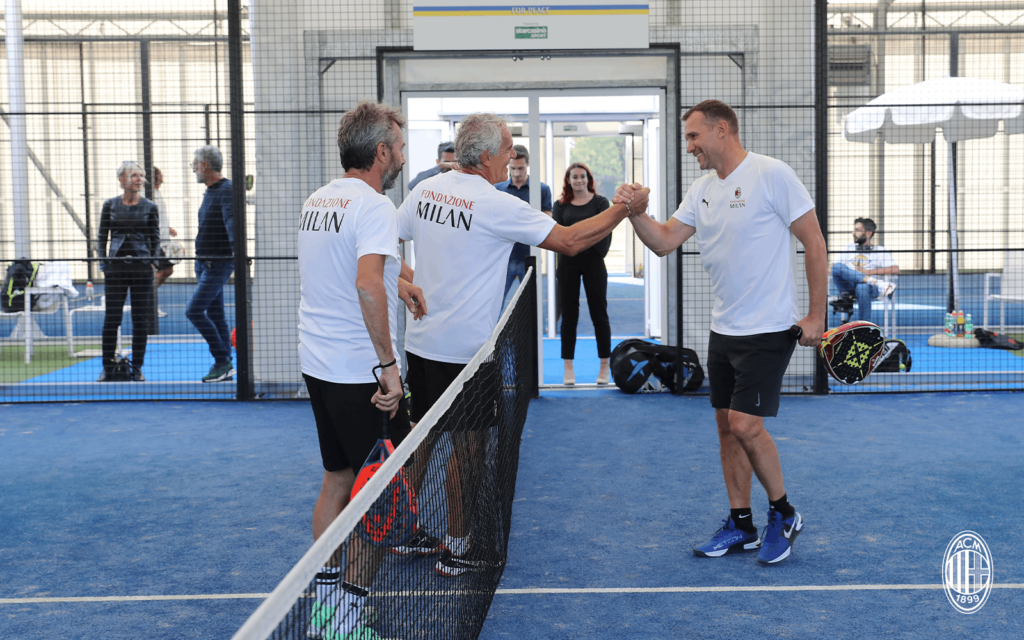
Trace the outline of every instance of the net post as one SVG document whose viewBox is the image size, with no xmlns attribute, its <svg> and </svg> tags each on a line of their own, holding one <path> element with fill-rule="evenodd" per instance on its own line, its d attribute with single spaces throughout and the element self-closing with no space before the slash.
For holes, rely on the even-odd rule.
<svg viewBox="0 0 1024 640">
<path fill-rule="evenodd" d="M 530 291 L 524 291 L 525 294 L 530 296 L 529 302 L 533 317 L 537 318 L 536 322 L 530 322 L 531 329 L 530 333 L 532 347 L 530 351 L 533 356 L 530 369 L 529 386 L 529 393 L 531 398 L 539 398 L 539 362 L 542 346 L 539 340 L 539 323 L 542 322 L 540 314 L 538 289 L 539 285 L 537 266 L 538 261 L 536 256 L 531 255 L 526 257 L 525 264 L 528 272 L 533 269 L 530 283 L 521 283 L 521 286 L 528 284 Z"/>
</svg>

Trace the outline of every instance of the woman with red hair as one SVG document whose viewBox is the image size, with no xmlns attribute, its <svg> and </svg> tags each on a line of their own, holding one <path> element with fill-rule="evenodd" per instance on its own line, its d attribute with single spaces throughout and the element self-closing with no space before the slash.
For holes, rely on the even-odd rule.
<svg viewBox="0 0 1024 640">
<path fill-rule="evenodd" d="M 559 256 L 557 295 L 561 303 L 562 314 L 561 335 L 561 355 L 564 362 L 564 385 L 576 384 L 573 364 L 580 303 L 580 284 L 582 280 L 596 337 L 600 367 L 596 384 L 608 384 L 610 376 L 609 361 L 611 353 L 611 332 L 607 308 L 607 272 L 604 261 L 611 244 L 610 234 L 590 248 L 574 256 Z M 552 218 L 560 225 L 569 226 L 597 215 L 610 207 L 608 199 L 595 193 L 593 174 L 583 163 L 572 163 L 566 171 L 561 198 L 553 205 Z"/>
</svg>

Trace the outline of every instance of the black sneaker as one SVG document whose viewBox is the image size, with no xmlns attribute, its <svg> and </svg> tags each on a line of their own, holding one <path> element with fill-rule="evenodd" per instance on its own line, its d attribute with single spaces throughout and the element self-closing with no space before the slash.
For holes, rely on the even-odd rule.
<svg viewBox="0 0 1024 640">
<path fill-rule="evenodd" d="M 423 528 L 419 528 L 405 545 L 397 546 L 391 548 L 391 553 L 403 556 L 416 554 L 417 555 L 429 555 L 438 552 L 441 548 L 441 540 L 430 534 Z"/>
<path fill-rule="evenodd" d="M 141 370 L 142 369 L 135 369 L 132 374 L 132 380 L 136 382 L 145 382 L 145 377 Z"/>
<path fill-rule="evenodd" d="M 455 556 L 451 551 L 444 549 L 435 567 L 436 572 L 441 575 L 447 577 L 458 577 L 468 572 L 490 570 L 500 567 L 504 563 L 480 559 L 475 559 L 471 549 L 465 556 Z"/>
</svg>

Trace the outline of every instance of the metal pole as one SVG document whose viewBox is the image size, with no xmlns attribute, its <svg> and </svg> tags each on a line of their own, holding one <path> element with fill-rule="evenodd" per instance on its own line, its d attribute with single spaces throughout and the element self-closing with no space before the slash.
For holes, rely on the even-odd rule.
<svg viewBox="0 0 1024 640">
<path fill-rule="evenodd" d="M 83 166 L 85 213 L 85 227 L 87 258 L 95 257 L 96 247 L 91 224 L 91 201 L 88 145 L 89 147 L 88 130 L 88 117 L 86 103 L 84 68 L 84 43 L 79 43 L 80 81 L 83 154 Z M 95 265 L 93 260 L 87 260 L 87 280 L 91 282 L 95 280 Z"/>
<path fill-rule="evenodd" d="M 950 251 L 948 265 L 949 269 L 948 284 L 949 297 L 948 302 L 949 311 L 954 312 L 959 309 L 958 249 L 956 200 L 957 194 L 957 143 L 947 140 L 948 146 L 947 164 L 948 162 L 949 199 Z M 950 67 L 950 77 L 958 77 L 959 41 L 958 33 L 951 33 L 950 38 L 949 63 Z"/>
<path fill-rule="evenodd" d="M 950 286 L 949 311 L 953 312 L 959 309 L 958 246 L 956 200 L 956 146 L 954 142 L 948 142 L 948 149 L 949 214 L 950 234 Z"/>
<path fill-rule="evenodd" d="M 143 168 L 146 176 L 145 191 L 145 198 L 153 200 L 153 142 L 151 108 L 151 99 L 149 42 L 143 40 L 140 44 L 140 72 L 141 77 L 140 88 L 142 111 L 143 159 Z"/>
<path fill-rule="evenodd" d="M 829 207 L 828 178 L 828 69 L 827 0 L 816 0 L 815 5 L 815 186 L 815 203 L 816 213 L 823 237 L 828 238 Z M 817 394 L 825 394 L 829 393 L 828 379 L 822 358 L 816 354 L 813 384 L 813 392 Z M 826 329 L 828 320 L 826 312 Z"/>
<path fill-rule="evenodd" d="M 551 251 L 545 251 L 546 279 L 548 295 L 547 303 L 548 317 L 548 338 L 556 338 L 556 308 L 555 293 L 556 287 L 555 276 L 555 253 Z M 554 178 L 553 124 L 551 120 L 546 121 L 545 155 L 546 179 L 549 186 L 553 189 L 555 185 Z M 552 198 L 556 197 L 553 191 Z"/>
<path fill-rule="evenodd" d="M 541 327 L 539 321 L 530 323 L 531 346 L 530 351 L 536 360 L 529 369 L 532 373 L 528 385 L 530 397 L 535 398 L 540 397 L 539 388 L 542 378 L 543 348 Z M 533 288 L 532 305 L 535 309 L 535 314 L 538 318 L 540 314 L 539 293 L 538 262 L 536 256 L 526 256 L 525 262 L 528 273 L 532 270 L 532 279 L 528 282 L 524 282 L 519 286 L 529 286 Z M 529 295 L 528 291 L 524 291 L 523 296 Z"/>
<path fill-rule="evenodd" d="M 247 229 L 245 188 L 246 184 L 245 163 L 245 150 L 240 0 L 228 0 L 228 45 L 232 183 L 235 267 L 234 271 L 237 377 L 237 399 L 251 401 L 254 397 L 254 387 L 252 377 L 249 297 L 249 262 L 247 252 Z"/>
<path fill-rule="evenodd" d="M 14 218 L 15 258 L 31 259 L 31 233 L 29 213 L 28 170 L 27 162 L 28 158 L 24 70 L 24 41 L 22 27 L 21 0 L 6 0 L 5 11 L 6 47 L 8 67 L 9 102 L 11 111 L 10 120 L 13 211 Z"/>
</svg>

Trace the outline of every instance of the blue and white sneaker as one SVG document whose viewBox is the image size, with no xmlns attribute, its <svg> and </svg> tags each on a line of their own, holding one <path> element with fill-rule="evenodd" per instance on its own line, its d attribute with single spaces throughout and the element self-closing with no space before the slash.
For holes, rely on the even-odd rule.
<svg viewBox="0 0 1024 640">
<path fill-rule="evenodd" d="M 771 509 L 768 514 L 768 523 L 762 532 L 760 549 L 758 560 L 763 563 L 770 564 L 779 562 L 785 559 L 790 555 L 794 541 L 802 529 L 804 524 L 801 515 L 795 512 L 792 517 L 784 519 L 781 513 Z"/>
<path fill-rule="evenodd" d="M 731 553 L 739 553 L 754 550 L 760 547 L 761 543 L 756 532 L 748 532 L 738 529 L 730 516 L 723 522 L 723 526 L 717 531 L 709 542 L 693 548 L 694 555 L 701 557 L 719 557 Z"/>
</svg>

